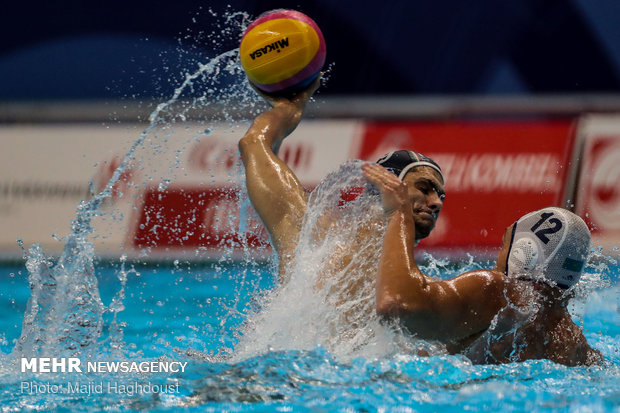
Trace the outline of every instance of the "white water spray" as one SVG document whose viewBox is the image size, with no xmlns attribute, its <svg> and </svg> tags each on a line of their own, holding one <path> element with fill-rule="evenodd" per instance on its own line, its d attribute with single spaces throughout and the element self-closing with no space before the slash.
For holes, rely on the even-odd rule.
<svg viewBox="0 0 620 413">
<path fill-rule="evenodd" d="M 194 98 L 187 102 L 180 101 L 185 92 L 195 93 L 195 82 L 202 81 L 216 85 L 219 74 L 236 77 L 236 81 L 227 91 L 220 86 L 218 102 L 233 98 L 238 100 L 241 86 L 251 93 L 249 88 L 245 85 L 243 72 L 238 62 L 238 49 L 233 49 L 213 58 L 206 64 L 199 64 L 196 72 L 186 74 L 184 80 L 169 100 L 158 105 L 148 118 L 149 124 L 131 146 L 103 189 L 87 201 L 83 201 L 78 205 L 75 218 L 71 224 L 71 232 L 59 241 L 64 242 L 64 248 L 56 263 L 44 253 L 38 244 L 31 247 L 26 254 L 31 294 L 23 323 L 21 335 L 13 353 L 19 356 L 34 356 L 43 354 L 86 355 L 97 349 L 97 344 L 103 329 L 103 314 L 107 311 L 114 313 L 109 341 L 111 346 L 117 348 L 122 347 L 122 333 L 116 321 L 117 314 L 124 308 L 122 304 L 125 279 L 121 278 L 121 289 L 108 309 L 101 301 L 94 266 L 95 251 L 89 237 L 93 230 L 92 220 L 103 213 L 99 210 L 103 203 L 113 195 L 115 185 L 133 163 L 143 161 L 136 158 L 136 153 L 155 132 L 157 127 L 168 127 L 178 119 L 185 122 L 188 111 L 206 107 L 213 102 L 206 97 L 214 88 L 206 90 L 202 96 Z M 248 16 L 242 13 L 228 15 L 229 24 L 239 25 L 234 19 L 239 14 L 242 18 L 241 26 L 236 28 L 241 32 Z M 121 275 L 127 276 L 123 264 Z"/>
</svg>

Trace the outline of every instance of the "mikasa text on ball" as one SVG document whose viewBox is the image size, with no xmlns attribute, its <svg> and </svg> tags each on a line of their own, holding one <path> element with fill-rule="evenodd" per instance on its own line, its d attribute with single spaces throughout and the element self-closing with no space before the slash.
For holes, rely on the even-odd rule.
<svg viewBox="0 0 620 413">
<path fill-rule="evenodd" d="M 270 93 L 284 93 L 301 89 L 311 83 L 318 75 L 325 62 L 326 48 L 323 36 L 319 28 L 311 18 L 300 12 L 292 10 L 275 10 L 262 15 L 248 26 L 241 40 L 240 51 L 241 63 L 250 82 L 263 91 Z"/>
</svg>

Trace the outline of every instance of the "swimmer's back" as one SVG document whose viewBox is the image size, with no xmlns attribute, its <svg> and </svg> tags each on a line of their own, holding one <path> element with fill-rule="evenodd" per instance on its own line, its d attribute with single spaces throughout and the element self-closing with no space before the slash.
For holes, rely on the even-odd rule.
<svg viewBox="0 0 620 413">
<path fill-rule="evenodd" d="M 506 294 L 510 302 L 501 309 L 487 330 L 462 347 L 461 351 L 457 351 L 458 347 L 453 347 L 453 353 L 460 352 L 477 364 L 494 364 L 516 362 L 537 359 L 548 359 L 554 362 L 570 366 L 602 364 L 602 357 L 600 353 L 589 346 L 580 328 L 572 321 L 572 317 L 565 307 L 548 305 L 551 301 L 540 296 L 534 298 L 535 293 L 531 282 L 506 279 Z"/>
</svg>

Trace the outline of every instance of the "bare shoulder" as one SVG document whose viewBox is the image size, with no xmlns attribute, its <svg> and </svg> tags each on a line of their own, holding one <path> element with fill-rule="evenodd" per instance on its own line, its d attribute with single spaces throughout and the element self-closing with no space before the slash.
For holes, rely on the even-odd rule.
<svg viewBox="0 0 620 413">
<path fill-rule="evenodd" d="M 506 279 L 503 274 L 489 270 L 477 270 L 464 273 L 452 279 L 448 280 L 429 283 L 429 290 L 428 311 L 424 313 L 426 321 L 433 320 L 433 326 L 428 326 L 441 338 L 447 338 L 459 340 L 481 332 L 487 329 L 495 316 L 507 304 L 505 291 Z M 437 329 L 438 325 L 442 325 L 443 329 Z"/>
<path fill-rule="evenodd" d="M 483 294 L 495 294 L 502 293 L 509 285 L 507 277 L 500 272 L 492 270 L 475 270 L 464 273 L 446 282 L 452 284 L 455 289 L 461 293 L 467 293 L 476 295 Z"/>
<path fill-rule="evenodd" d="M 430 310 L 442 313 L 452 313 L 455 317 L 470 314 L 478 316 L 482 313 L 487 315 L 483 319 L 492 318 L 506 303 L 506 277 L 501 273 L 490 270 L 473 270 L 448 280 L 434 281 L 429 282 L 426 291 L 428 299 L 418 305 L 431 306 Z"/>
</svg>

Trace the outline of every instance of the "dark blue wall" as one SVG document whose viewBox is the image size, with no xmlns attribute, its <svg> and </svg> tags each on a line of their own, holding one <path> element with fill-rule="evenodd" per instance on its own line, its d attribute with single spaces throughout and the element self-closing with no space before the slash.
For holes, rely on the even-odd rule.
<svg viewBox="0 0 620 413">
<path fill-rule="evenodd" d="M 51 2 L 20 2 L 9 0 L 0 18 L 0 100 L 29 99 L 95 99 L 167 96 L 175 88 L 184 72 L 220 52 L 237 47 L 240 32 L 222 33 L 224 11 L 244 11 L 253 16 L 277 7 L 294 8 L 309 14 L 323 30 L 328 46 L 328 61 L 333 67 L 324 94 L 514 94 L 549 93 L 620 93 L 620 0 L 406 0 L 375 2 L 357 0 L 271 1 L 227 1 L 228 7 L 213 2 L 180 0 L 161 2 L 134 0 L 97 2 L 77 1 Z M 208 35 L 213 31 L 218 34 L 215 45 Z"/>
</svg>

